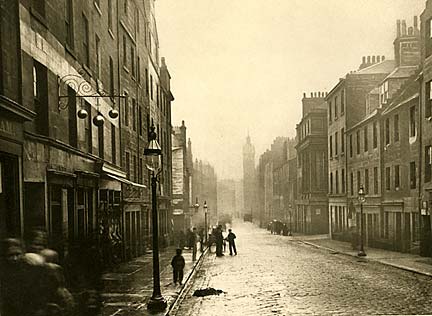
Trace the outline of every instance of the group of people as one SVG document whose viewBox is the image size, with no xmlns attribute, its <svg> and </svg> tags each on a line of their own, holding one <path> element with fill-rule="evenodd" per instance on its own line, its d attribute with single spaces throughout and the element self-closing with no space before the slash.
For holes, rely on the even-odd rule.
<svg viewBox="0 0 432 316">
<path fill-rule="evenodd" d="M 212 232 L 209 242 L 208 246 L 212 246 L 213 243 L 216 243 L 216 256 L 220 257 L 225 255 L 223 253 L 225 250 L 225 241 L 228 241 L 230 254 L 232 256 L 237 255 L 237 251 L 235 243 L 236 236 L 233 232 L 232 229 L 228 229 L 228 235 L 224 238 L 223 233 L 222 225 L 218 225 Z M 173 269 L 173 280 L 175 286 L 178 282 L 181 286 L 182 285 L 184 273 L 185 260 L 182 254 L 183 247 L 176 248 L 176 255 L 172 258 L 171 265 Z M 193 227 L 192 231 L 192 261 L 196 261 L 197 246 L 198 241 L 203 245 L 203 240 L 197 233 L 197 229 Z"/>
<path fill-rule="evenodd" d="M 59 264 L 59 260 L 57 252 L 46 247 L 46 234 L 41 231 L 34 231 L 32 237 L 25 250 L 23 243 L 19 239 L 9 238 L 2 240 L 1 245 L 0 292 L 0 314 L 3 316 L 36 316 L 73 315 L 74 309 L 74 298 L 65 285 L 65 279 L 63 269 Z"/>
</svg>

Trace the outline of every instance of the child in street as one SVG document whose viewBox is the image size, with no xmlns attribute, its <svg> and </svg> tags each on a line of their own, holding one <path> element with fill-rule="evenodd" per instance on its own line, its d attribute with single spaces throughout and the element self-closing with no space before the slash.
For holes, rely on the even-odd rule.
<svg viewBox="0 0 432 316">
<path fill-rule="evenodd" d="M 183 277 L 183 272 L 185 265 L 185 261 L 183 256 L 182 255 L 182 249 L 178 248 L 180 249 L 176 249 L 176 254 L 173 258 L 171 262 L 171 264 L 173 268 L 173 280 L 175 285 L 177 285 L 177 281 L 179 281 L 179 284 L 182 285 Z"/>
</svg>

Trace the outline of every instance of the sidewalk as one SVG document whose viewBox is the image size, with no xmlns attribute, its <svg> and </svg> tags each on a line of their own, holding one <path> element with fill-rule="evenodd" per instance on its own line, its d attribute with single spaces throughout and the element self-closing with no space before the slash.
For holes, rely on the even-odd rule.
<svg viewBox="0 0 432 316">
<path fill-rule="evenodd" d="M 368 260 L 377 262 L 416 273 L 432 277 L 432 258 L 406 253 L 397 252 L 374 248 L 364 248 L 367 255 L 360 260 Z M 332 253 L 339 253 L 359 258 L 357 255 L 357 251 L 353 250 L 350 243 L 320 237 L 314 240 L 311 236 L 304 240 L 300 235 L 292 238 L 298 240 L 304 243 L 312 246 L 330 251 Z"/>
<path fill-rule="evenodd" d="M 147 309 L 147 303 L 152 294 L 153 288 L 152 251 L 129 262 L 120 265 L 115 271 L 104 274 L 102 278 L 104 285 L 104 289 L 102 294 L 103 304 L 102 316 L 108 316 L 161 315 L 165 315 L 178 296 L 192 272 L 195 266 L 200 260 L 202 253 L 198 250 L 196 262 L 192 262 L 192 250 L 183 249 L 183 255 L 186 262 L 184 273 L 183 286 L 178 285 L 174 286 L 172 282 L 172 275 L 171 260 L 175 253 L 175 247 L 168 247 L 159 253 L 160 269 L 160 279 L 162 296 L 167 300 L 168 306 L 165 311 L 158 313 L 150 313 Z"/>
</svg>

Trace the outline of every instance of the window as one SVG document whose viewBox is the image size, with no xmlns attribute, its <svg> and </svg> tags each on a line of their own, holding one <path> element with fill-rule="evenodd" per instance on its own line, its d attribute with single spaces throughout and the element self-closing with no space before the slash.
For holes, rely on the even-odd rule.
<svg viewBox="0 0 432 316">
<path fill-rule="evenodd" d="M 104 157 L 104 128 L 103 124 L 102 126 L 98 127 L 98 151 L 99 157 L 103 159 Z"/>
<path fill-rule="evenodd" d="M 344 153 L 345 149 L 344 133 L 344 128 L 342 128 L 341 131 L 341 153 Z"/>
<path fill-rule="evenodd" d="M 357 191 L 360 189 L 361 185 L 361 172 L 359 171 L 357 171 Z M 357 196 L 357 193 L 356 194 Z"/>
<path fill-rule="evenodd" d="M 346 90 L 342 89 L 341 94 L 341 115 L 345 114 L 344 113 L 345 107 L 345 91 Z"/>
<path fill-rule="evenodd" d="M 432 19 L 430 19 L 426 21 L 426 40 L 425 38 L 426 57 L 428 57 L 432 52 Z"/>
<path fill-rule="evenodd" d="M 400 170 L 399 165 L 396 165 L 394 168 L 394 179 L 395 189 L 399 189 L 400 187 Z"/>
<path fill-rule="evenodd" d="M 116 151 L 116 132 L 115 125 L 111 123 L 111 141 L 112 159 L 112 163 L 115 164 L 116 164 Z"/>
<path fill-rule="evenodd" d="M 88 115 L 84 122 L 85 130 L 85 136 L 87 147 L 87 151 L 88 153 L 92 153 L 92 120 L 93 116 L 92 115 L 92 111 L 91 104 L 86 101 L 84 101 L 86 112 L 87 110 Z"/>
<path fill-rule="evenodd" d="M 124 0 L 124 14 L 127 15 L 128 15 L 128 0 Z"/>
<path fill-rule="evenodd" d="M 74 46 L 74 42 L 73 23 L 73 0 L 66 0 L 65 24 L 66 28 L 66 44 L 71 48 L 75 47 Z"/>
<path fill-rule="evenodd" d="M 373 147 L 374 149 L 377 148 L 377 122 L 373 122 Z"/>
<path fill-rule="evenodd" d="M 338 156 L 338 132 L 336 132 L 335 135 L 335 156 Z"/>
<path fill-rule="evenodd" d="M 329 122 L 333 121 L 332 120 L 332 103 L 330 100 L 328 104 L 329 114 Z"/>
<path fill-rule="evenodd" d="M 124 34 L 123 39 L 123 64 L 127 69 L 127 46 L 126 37 Z"/>
<path fill-rule="evenodd" d="M 350 176 L 350 189 L 351 195 L 354 195 L 354 175 L 351 171 Z"/>
<path fill-rule="evenodd" d="M 148 70 L 146 67 L 145 72 L 145 82 L 146 90 L 146 94 L 149 95 L 149 81 L 148 74 Z"/>
<path fill-rule="evenodd" d="M 129 102 L 128 98 L 125 98 L 124 107 L 125 108 L 124 113 L 124 120 L 125 126 L 129 126 Z M 127 94 L 125 91 L 125 95 L 127 96 Z"/>
<path fill-rule="evenodd" d="M 385 175 L 386 173 L 386 190 L 390 190 L 391 187 L 390 182 L 390 167 L 386 167 L 386 168 L 385 171 L 386 169 Z"/>
<path fill-rule="evenodd" d="M 341 172 L 341 193 L 345 194 L 344 193 L 346 192 L 345 177 L 345 169 L 342 169 Z"/>
<path fill-rule="evenodd" d="M 367 169 L 365 169 L 365 171 L 364 186 L 365 194 L 369 194 L 369 170 Z"/>
<path fill-rule="evenodd" d="M 338 112 L 337 114 L 338 108 L 338 103 L 337 105 L 338 101 L 338 97 L 336 96 L 334 100 L 335 104 L 334 102 L 334 118 L 337 119 L 338 117 Z"/>
<path fill-rule="evenodd" d="M 139 162 L 138 179 L 138 183 L 142 184 L 144 183 L 143 176 L 143 159 L 141 158 L 139 158 Z"/>
<path fill-rule="evenodd" d="M 114 89 L 115 91 L 114 85 L 115 87 L 114 80 L 114 66 L 112 57 L 110 55 L 109 60 L 109 67 L 110 85 L 110 91 L 111 95 L 114 95 Z"/>
<path fill-rule="evenodd" d="M 34 103 L 36 115 L 37 115 L 35 120 L 36 128 L 36 133 L 43 135 L 48 136 L 49 132 L 49 118 L 48 95 L 48 81 L 47 68 L 35 60 L 33 60 L 33 83 Z"/>
<path fill-rule="evenodd" d="M 339 175 L 337 170 L 336 169 L 335 176 L 335 193 L 338 194 L 339 194 Z"/>
<path fill-rule="evenodd" d="M 329 144 L 329 148 L 330 158 L 334 157 L 333 156 L 333 138 L 334 137 L 330 136 Z"/>
<path fill-rule="evenodd" d="M 431 118 L 432 116 L 432 81 L 430 81 L 426 83 L 425 91 L 426 90 L 425 110 L 425 117 L 427 118 Z M 428 41 L 432 43 L 432 40 L 430 40 Z M 432 49 L 432 46 L 431 47 Z"/>
<path fill-rule="evenodd" d="M 139 83 L 141 82 L 141 78 L 140 63 L 140 58 L 138 55 L 137 60 L 137 78 Z"/>
<path fill-rule="evenodd" d="M 350 157 L 353 157 L 353 136 L 351 133 L 349 136 L 349 147 Z"/>
<path fill-rule="evenodd" d="M 374 167 L 373 175 L 374 179 L 374 194 L 378 194 L 378 167 Z"/>
<path fill-rule="evenodd" d="M 96 64 L 95 66 L 96 70 L 96 74 L 98 78 L 101 78 L 101 73 L 100 75 L 101 66 L 100 68 L 101 63 L 100 46 L 100 40 L 96 33 L 95 37 L 96 53 Z"/>
<path fill-rule="evenodd" d="M 132 122 L 133 130 L 136 131 L 136 126 L 137 128 L 136 123 L 136 101 L 133 97 L 132 100 Z"/>
<path fill-rule="evenodd" d="M 138 123 L 139 135 L 142 136 L 143 134 L 143 127 L 142 114 L 142 110 L 140 106 L 138 106 Z"/>
<path fill-rule="evenodd" d="M 415 162 L 410 162 L 410 187 L 411 189 L 415 189 L 416 187 L 416 181 L 417 183 L 416 176 L 416 166 Z"/>
<path fill-rule="evenodd" d="M 127 178 L 130 179 L 130 156 L 129 152 L 126 152 L 125 158 L 126 160 L 125 164 L 126 168 L 126 170 Z"/>
<path fill-rule="evenodd" d="M 108 26 L 109 30 L 112 30 L 113 28 L 113 19 L 112 4 L 112 0 L 108 0 Z"/>
<path fill-rule="evenodd" d="M 67 89 L 68 97 L 68 118 L 69 140 L 69 144 L 74 147 L 78 146 L 77 122 L 77 117 L 76 112 L 77 114 L 76 97 L 76 92 L 69 85 Z"/>
<path fill-rule="evenodd" d="M 394 125 L 394 142 L 398 142 L 399 140 L 399 116 L 397 113 L 394 117 L 394 123 L 393 121 Z"/>
<path fill-rule="evenodd" d="M 367 152 L 368 150 L 368 126 L 366 126 L 368 125 L 364 126 L 364 152 Z"/>
<path fill-rule="evenodd" d="M 134 78 L 136 74 L 135 67 L 135 50 L 133 46 L 131 44 L 131 69 L 132 75 Z"/>
<path fill-rule="evenodd" d="M 381 86 L 380 90 L 381 100 L 381 104 L 385 104 L 387 101 L 389 97 L 389 86 L 388 81 L 385 81 Z"/>
<path fill-rule="evenodd" d="M 333 194 L 333 173 L 330 173 L 330 194 Z"/>
<path fill-rule="evenodd" d="M 385 122 L 385 144 L 388 145 L 390 144 L 390 121 L 388 117 Z"/>
<path fill-rule="evenodd" d="M 429 182 L 431 181 L 432 171 L 432 147 L 430 146 L 426 146 L 425 149 L 425 182 Z"/>
<path fill-rule="evenodd" d="M 359 129 L 356 133 L 356 139 L 357 151 L 357 155 L 361 154 L 360 153 L 360 131 Z"/>
<path fill-rule="evenodd" d="M 415 137 L 416 135 L 416 108 L 415 106 L 411 106 L 410 109 L 410 122 L 409 129 L 410 137 Z"/>
<path fill-rule="evenodd" d="M 83 29 L 84 33 L 83 38 L 83 44 L 84 60 L 84 64 L 87 66 L 89 66 L 90 62 L 90 58 L 89 39 L 89 25 L 88 20 L 85 15 L 82 16 L 83 20 Z"/>
</svg>

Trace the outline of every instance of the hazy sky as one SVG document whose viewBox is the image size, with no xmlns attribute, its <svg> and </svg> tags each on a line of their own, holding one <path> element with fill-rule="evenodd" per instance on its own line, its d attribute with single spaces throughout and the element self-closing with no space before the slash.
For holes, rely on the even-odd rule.
<svg viewBox="0 0 432 316">
<path fill-rule="evenodd" d="M 407 19 L 407 26 L 413 26 L 413 15 L 420 15 L 425 5 L 425 0 L 156 0 L 156 9 L 161 56 L 165 56 L 172 78 L 172 90 L 175 97 L 173 104 L 173 125 L 178 125 L 185 119 L 188 136 L 192 141 L 194 157 L 208 161 L 215 166 L 219 178 L 242 178 L 242 149 L 248 130 L 256 149 L 256 161 L 277 136 L 295 137 L 295 126 L 301 118 L 301 100 L 303 92 L 330 91 L 340 78 L 360 65 L 362 56 L 373 55 L 385 55 L 387 59 L 393 59 L 393 41 L 396 35 L 396 19 Z"/>
</svg>

